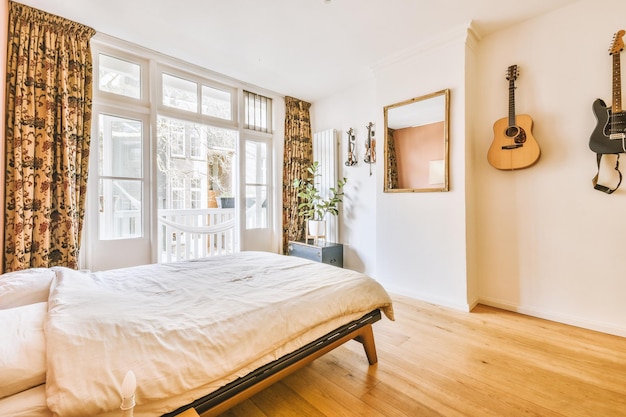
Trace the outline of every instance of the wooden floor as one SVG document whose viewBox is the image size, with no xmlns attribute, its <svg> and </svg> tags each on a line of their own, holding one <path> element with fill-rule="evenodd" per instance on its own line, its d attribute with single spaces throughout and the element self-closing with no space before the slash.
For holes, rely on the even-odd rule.
<svg viewBox="0 0 626 417">
<path fill-rule="evenodd" d="M 393 297 L 397 321 L 391 322 L 385 318 L 374 325 L 379 364 L 369 367 L 360 343 L 351 341 L 225 413 L 224 417 L 267 417 L 343 416 L 347 417 L 404 416 L 410 417 L 449 416 L 511 417 L 518 416 L 583 416 L 587 417 L 626 416 L 626 339 L 482 306 L 478 306 L 472 313 L 464 313 L 402 297 Z"/>
</svg>

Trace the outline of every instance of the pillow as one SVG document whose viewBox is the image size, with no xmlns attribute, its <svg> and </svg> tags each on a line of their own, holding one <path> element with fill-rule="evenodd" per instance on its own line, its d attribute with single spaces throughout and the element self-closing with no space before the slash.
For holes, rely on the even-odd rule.
<svg viewBox="0 0 626 417">
<path fill-rule="evenodd" d="M 35 303 L 47 301 L 49 293 L 50 284 L 55 275 L 54 269 L 38 268 L 33 268 L 24 270 L 11 272 L 0 275 L 0 309 L 4 309 L 17 307 Z"/>
<path fill-rule="evenodd" d="M 47 311 L 47 301 L 19 307 L 0 310 L 0 398 L 8 396 L 45 383 L 46 373 L 46 346 L 43 326 Z"/>
<path fill-rule="evenodd" d="M 0 399 L 0 409 L 3 416 L 20 417 L 30 417 L 34 416 L 45 417 L 52 417 L 53 415 L 51 411 L 47 408 L 46 400 L 45 385 L 40 385 L 36 387 L 19 393 L 10 397 Z"/>
</svg>

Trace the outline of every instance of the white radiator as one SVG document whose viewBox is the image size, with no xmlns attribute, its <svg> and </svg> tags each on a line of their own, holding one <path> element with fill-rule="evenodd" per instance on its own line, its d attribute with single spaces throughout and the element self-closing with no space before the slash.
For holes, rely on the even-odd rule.
<svg viewBox="0 0 626 417">
<path fill-rule="evenodd" d="M 338 176 L 339 144 L 334 128 L 313 134 L 313 160 L 318 161 L 320 166 L 318 171 L 322 176 L 318 177 L 320 193 L 323 198 L 327 198 L 330 193 L 329 189 L 337 184 Z M 329 216 L 326 217 L 327 228 L 326 233 L 326 241 L 329 242 L 339 243 L 339 220 L 338 216 Z"/>
</svg>

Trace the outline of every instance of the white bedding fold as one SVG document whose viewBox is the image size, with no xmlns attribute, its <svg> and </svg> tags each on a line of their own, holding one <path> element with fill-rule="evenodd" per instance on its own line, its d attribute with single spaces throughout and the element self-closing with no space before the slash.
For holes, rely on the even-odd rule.
<svg viewBox="0 0 626 417">
<path fill-rule="evenodd" d="M 162 404 L 161 414 L 190 402 L 182 393 L 193 395 L 208 388 L 216 388 L 293 349 L 295 342 L 302 345 L 337 327 L 338 319 L 354 319 L 376 308 L 382 308 L 389 318 L 393 318 L 391 300 L 379 284 L 363 274 L 297 258 L 258 252 L 244 252 L 228 256 L 173 264 L 159 264 L 91 274 L 59 268 L 50 289 L 49 310 L 45 328 L 48 349 L 46 390 L 48 406 L 55 414 L 66 416 L 91 416 L 119 409 L 121 380 L 129 369 L 137 375 L 137 411 L 141 412 L 141 405 L 149 402 Z"/>
</svg>

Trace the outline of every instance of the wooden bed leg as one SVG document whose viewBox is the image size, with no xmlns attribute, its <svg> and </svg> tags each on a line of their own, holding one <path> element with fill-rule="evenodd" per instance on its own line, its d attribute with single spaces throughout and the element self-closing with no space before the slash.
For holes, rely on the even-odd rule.
<svg viewBox="0 0 626 417">
<path fill-rule="evenodd" d="M 369 364 L 372 365 L 376 364 L 378 360 L 373 332 L 371 324 L 362 328 L 360 334 L 354 338 L 363 345 Z"/>
</svg>

